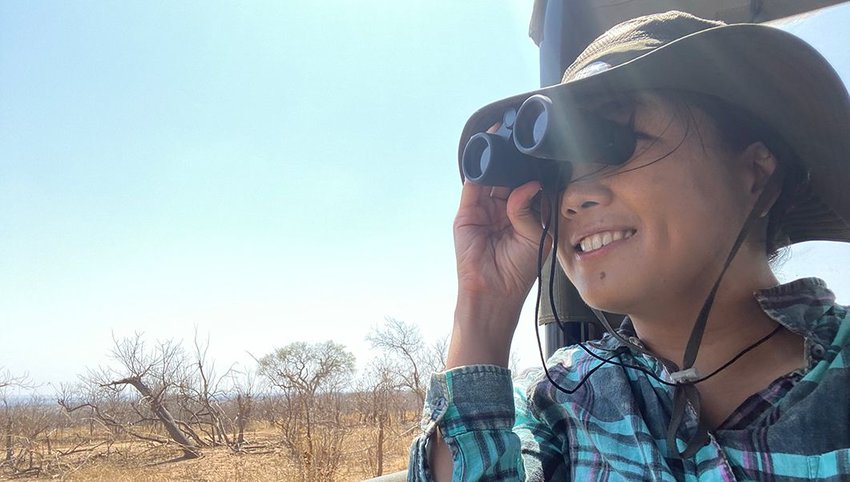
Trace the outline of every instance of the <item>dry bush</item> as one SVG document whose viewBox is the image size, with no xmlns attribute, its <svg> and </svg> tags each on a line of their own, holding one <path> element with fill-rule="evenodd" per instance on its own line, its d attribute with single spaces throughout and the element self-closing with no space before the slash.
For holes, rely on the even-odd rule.
<svg viewBox="0 0 850 482">
<path fill-rule="evenodd" d="M 320 344 L 292 343 L 258 361 L 257 371 L 228 369 L 220 375 L 206 356 L 206 346 L 196 342 L 194 353 L 187 354 L 178 343 L 166 342 L 146 346 L 141 335 L 115 341 L 111 365 L 86 372 L 77 384 L 61 386 L 57 394 L 58 404 L 34 397 L 10 399 L 0 383 L 0 478 L 58 478 L 64 480 L 276 480 L 315 481 L 360 480 L 404 468 L 421 407 L 421 381 L 432 369 L 426 347 L 417 348 L 415 361 L 398 348 L 410 348 L 418 343 L 391 345 L 397 338 L 385 337 L 384 350 L 365 372 L 355 377 L 354 358 L 342 345 L 330 342 Z M 172 432 L 176 428 L 186 438 L 180 443 Z M 188 448 L 199 457 L 193 460 L 185 458 Z"/>
<path fill-rule="evenodd" d="M 237 453 L 224 446 L 206 448 L 200 458 L 188 459 L 182 458 L 182 449 L 174 443 L 154 444 L 126 435 L 115 437 L 106 428 L 96 427 L 91 435 L 86 423 L 82 420 L 80 425 L 63 429 L 61 437 L 57 431 L 51 438 L 53 462 L 44 464 L 44 469 L 37 472 L 4 472 L 7 476 L 23 479 L 53 479 L 91 481 L 154 481 L 169 480 L 248 481 L 297 481 L 306 480 L 300 467 L 280 440 L 280 433 L 276 427 L 258 422 L 251 423 L 245 433 L 246 449 Z M 314 468 L 315 480 L 357 481 L 374 476 L 375 433 L 373 427 L 359 423 L 354 413 L 342 416 L 343 427 L 338 430 L 317 430 L 314 440 L 316 452 L 314 460 L 325 460 L 326 465 Z M 387 472 L 403 469 L 407 461 L 407 451 L 411 438 L 405 427 L 394 422 L 387 426 L 384 461 Z M 37 441 L 41 451 L 46 451 L 46 438 L 40 437 Z"/>
<path fill-rule="evenodd" d="M 311 344 L 302 342 L 291 343 L 258 360 L 261 375 L 265 378 L 271 388 L 270 397 L 280 397 L 285 407 L 284 412 L 276 411 L 282 416 L 273 418 L 281 430 L 283 443 L 289 450 L 298 468 L 302 480 L 313 481 L 335 480 L 340 458 L 339 454 L 346 429 L 341 422 L 342 400 L 341 396 L 354 372 L 354 356 L 342 345 L 329 341 Z"/>
</svg>

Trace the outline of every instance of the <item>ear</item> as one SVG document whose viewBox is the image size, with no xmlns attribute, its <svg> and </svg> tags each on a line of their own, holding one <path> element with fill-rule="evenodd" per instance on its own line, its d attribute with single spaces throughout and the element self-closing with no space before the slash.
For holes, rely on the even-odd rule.
<svg viewBox="0 0 850 482">
<path fill-rule="evenodd" d="M 741 154 L 741 160 L 744 164 L 746 172 L 746 180 L 754 202 L 761 198 L 759 209 L 761 210 L 760 217 L 765 217 L 778 198 L 781 184 L 778 178 L 780 174 L 777 170 L 778 163 L 774 155 L 760 140 L 748 146 Z"/>
</svg>

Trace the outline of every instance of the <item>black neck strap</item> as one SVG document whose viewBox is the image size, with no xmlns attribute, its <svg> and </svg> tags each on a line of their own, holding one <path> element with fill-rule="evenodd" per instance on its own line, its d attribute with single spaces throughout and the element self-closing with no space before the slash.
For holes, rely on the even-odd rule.
<svg viewBox="0 0 850 482">
<path fill-rule="evenodd" d="M 682 458 L 688 458 L 692 456 L 709 441 L 708 429 L 701 414 L 699 393 L 694 384 L 701 377 L 692 366 L 696 359 L 707 322 L 718 289 L 726 272 L 747 236 L 751 227 L 758 218 L 768 211 L 778 189 L 780 177 L 773 173 L 768 179 L 754 206 L 743 224 L 722 268 L 703 305 L 692 329 L 683 357 L 681 369 L 670 374 L 677 383 L 674 392 L 673 410 L 667 433 L 668 451 L 678 454 Z M 676 442 L 676 434 L 685 416 L 686 408 L 690 404 L 698 421 L 695 434 L 690 438 L 684 451 L 679 451 Z"/>
</svg>

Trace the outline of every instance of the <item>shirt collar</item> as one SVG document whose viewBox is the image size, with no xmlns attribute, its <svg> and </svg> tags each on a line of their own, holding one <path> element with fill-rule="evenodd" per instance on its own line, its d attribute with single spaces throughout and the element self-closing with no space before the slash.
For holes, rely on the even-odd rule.
<svg viewBox="0 0 850 482">
<path fill-rule="evenodd" d="M 835 305 L 835 295 L 827 287 L 823 280 L 816 278 L 803 278 L 791 282 L 755 292 L 754 297 L 764 312 L 771 318 L 793 332 L 819 343 L 830 343 L 834 337 L 837 326 L 833 323 L 823 324 L 824 316 Z"/>
<path fill-rule="evenodd" d="M 824 316 L 834 305 L 835 296 L 827 287 L 823 280 L 816 278 L 804 278 L 755 292 L 754 297 L 764 312 L 771 318 L 793 332 L 818 343 L 830 343 L 836 334 L 837 326 L 827 323 L 822 323 Z M 603 349 L 610 350 L 615 349 L 622 344 L 608 333 L 595 344 Z M 618 330 L 626 338 L 636 337 L 631 320 L 626 316 Z"/>
</svg>

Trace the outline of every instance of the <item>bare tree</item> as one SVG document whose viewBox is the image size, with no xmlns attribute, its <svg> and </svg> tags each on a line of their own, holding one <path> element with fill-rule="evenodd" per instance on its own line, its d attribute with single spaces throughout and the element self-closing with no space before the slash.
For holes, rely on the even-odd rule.
<svg viewBox="0 0 850 482">
<path fill-rule="evenodd" d="M 426 366 L 430 373 L 441 372 L 445 370 L 446 364 L 446 359 L 448 351 L 449 340 L 449 336 L 445 335 L 432 343 L 427 349 Z"/>
<path fill-rule="evenodd" d="M 99 381 L 109 376 L 90 371 L 88 375 L 82 376 L 77 384 L 61 384 L 57 392 L 57 403 L 65 411 L 66 415 L 88 426 L 88 442 L 94 438 L 96 427 L 102 427 L 109 435 L 107 443 L 111 444 L 119 437 L 125 433 L 140 439 L 162 443 L 166 440 L 150 440 L 150 437 L 135 433 L 130 427 L 134 424 L 130 421 L 135 419 L 135 414 L 131 406 L 135 401 L 122 396 L 122 391 L 115 387 L 103 387 Z"/>
<path fill-rule="evenodd" d="M 21 375 L 13 375 L 10 370 L 3 368 L 0 371 L 0 390 L 13 387 L 23 388 L 31 386 L 27 374 Z"/>
<path fill-rule="evenodd" d="M 399 391 L 403 385 L 398 375 L 399 369 L 395 366 L 393 361 L 378 356 L 370 362 L 364 371 L 360 379 L 358 394 L 360 408 L 365 417 L 367 422 L 375 427 L 375 446 L 369 449 L 369 468 L 373 476 L 383 475 L 385 446 L 392 409 L 398 402 Z"/>
<path fill-rule="evenodd" d="M 373 347 L 381 350 L 389 357 L 395 359 L 399 377 L 403 386 L 415 394 L 419 408 L 423 406 L 428 382 L 431 373 L 443 370 L 445 366 L 445 358 L 447 347 L 447 338 L 440 339 L 431 346 L 426 345 L 417 326 L 388 316 L 383 325 L 375 328 L 366 338 Z"/>
<path fill-rule="evenodd" d="M 57 427 L 57 420 L 55 406 L 47 404 L 44 399 L 33 394 L 26 398 L 20 398 L 12 404 L 5 404 L 5 417 L 13 424 L 7 425 L 7 436 L 12 435 L 14 443 L 10 445 L 8 437 L 6 444 L 6 459 L 4 463 L 12 467 L 17 477 L 21 477 L 28 474 L 38 474 L 50 467 L 52 461 L 50 457 L 51 448 L 50 437 Z"/>
<path fill-rule="evenodd" d="M 216 371 L 215 364 L 208 356 L 209 338 L 204 342 L 199 341 L 199 336 L 196 327 L 194 339 L 194 350 L 189 369 L 186 376 L 176 388 L 180 395 L 177 400 L 181 410 L 186 417 L 186 423 L 193 428 L 191 432 L 196 434 L 203 439 L 196 441 L 201 444 L 213 446 L 224 445 L 234 448 L 234 443 L 230 438 L 226 427 L 233 424 L 221 404 L 227 397 L 222 386 L 229 378 L 232 367 L 219 376 Z"/>
<path fill-rule="evenodd" d="M 3 408 L 2 422 L 4 434 L 4 441 L 5 455 L 1 465 L 15 465 L 15 437 L 16 439 L 15 426 L 16 419 L 15 412 L 15 405 L 11 399 L 17 391 L 29 387 L 29 378 L 25 375 L 13 375 L 7 368 L 0 370 L 0 404 Z"/>
<path fill-rule="evenodd" d="M 89 385 L 90 399 L 78 400 L 66 393 L 59 400 L 60 405 L 69 413 L 85 408 L 89 409 L 97 419 L 114 430 L 127 430 L 129 424 L 123 423 L 104 411 L 99 403 L 105 393 L 120 397 L 120 393 L 126 385 L 133 387 L 140 397 L 138 406 L 134 406 L 134 411 L 139 418 L 136 423 L 156 420 L 172 440 L 181 447 L 186 458 L 193 458 L 200 455 L 199 446 L 202 442 L 197 434 L 187 423 L 177 420 L 168 408 L 167 397 L 186 381 L 186 358 L 181 346 L 171 341 L 160 342 L 151 349 L 146 348 L 142 335 L 138 333 L 134 336 L 114 341 L 112 356 L 119 366 L 92 372 L 82 380 L 84 385 Z M 153 441 L 158 439 L 133 432 L 129 432 L 137 437 Z"/>
<path fill-rule="evenodd" d="M 193 458 L 199 456 L 198 444 L 199 438 L 187 424 L 179 424 L 167 407 L 166 398 L 170 389 L 177 387 L 185 380 L 186 359 L 181 346 L 171 341 L 160 342 L 152 351 L 147 351 L 140 333 L 133 337 L 117 340 L 112 356 L 123 368 L 124 376 L 107 382 L 104 386 L 130 385 L 138 392 L 169 435 L 183 449 L 185 458 Z"/>
<path fill-rule="evenodd" d="M 51 439 L 64 424 L 63 418 L 57 407 L 36 393 L 37 386 L 32 384 L 27 375 L 13 375 L 7 370 L 0 370 L 0 425 L 3 431 L 3 441 L 4 455 L 0 461 L 0 467 L 14 478 L 21 478 L 33 476 L 40 476 L 57 468 L 57 461 Z"/>
<path fill-rule="evenodd" d="M 338 425 L 338 404 L 327 405 L 332 399 L 331 395 L 343 388 L 354 372 L 355 358 L 343 345 L 328 341 L 323 343 L 310 344 L 302 342 L 291 343 L 258 360 L 260 372 L 270 384 L 280 390 L 286 402 L 289 420 L 286 427 L 285 440 L 293 451 L 300 450 L 303 455 L 302 476 L 308 480 L 332 480 L 339 461 L 341 445 L 345 430 Z M 319 410 L 324 403 L 326 410 Z M 318 415 L 325 415 L 325 420 Z"/>
<path fill-rule="evenodd" d="M 245 443 L 245 430 L 249 420 L 253 417 L 253 412 L 258 390 L 255 372 L 249 370 L 241 372 L 235 370 L 230 373 L 232 386 L 236 396 L 235 401 L 235 432 L 233 435 L 235 451 L 241 451 Z"/>
</svg>

